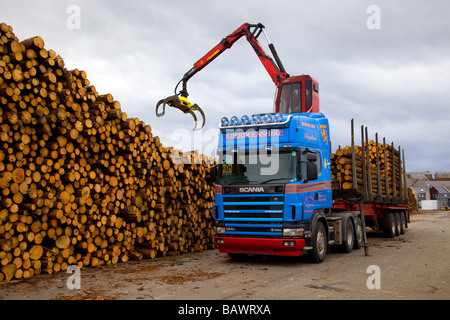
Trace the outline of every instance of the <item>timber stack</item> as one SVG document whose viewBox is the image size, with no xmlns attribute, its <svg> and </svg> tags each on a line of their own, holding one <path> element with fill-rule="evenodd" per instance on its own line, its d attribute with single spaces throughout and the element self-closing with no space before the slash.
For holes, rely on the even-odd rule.
<svg viewBox="0 0 450 320">
<path fill-rule="evenodd" d="M 352 122 L 352 146 L 339 147 L 336 152 L 331 154 L 331 162 L 332 180 L 339 185 L 337 189 L 352 189 L 356 190 L 362 194 L 365 201 L 374 202 L 388 202 L 393 203 L 407 199 L 407 194 L 404 167 L 404 152 L 399 146 L 397 150 L 392 143 L 387 145 L 384 137 L 382 144 L 378 140 L 378 134 L 375 135 L 375 140 L 368 140 L 367 127 L 361 126 L 361 145 L 359 146 L 354 144 L 353 119 Z"/>
<path fill-rule="evenodd" d="M 408 190 L 408 203 L 410 210 L 410 212 L 411 214 L 418 213 L 418 199 L 417 199 L 412 187 L 410 187 L 406 190 Z"/>
<path fill-rule="evenodd" d="M 45 49 L 43 39 L 38 36 L 21 41 L 15 36 L 11 27 L 1 22 L 0 27 L 0 274 L 0 281 L 27 278 L 43 272 L 48 273 L 66 270 L 69 265 L 98 266 L 137 259 L 179 254 L 213 248 L 213 220 L 214 186 L 209 170 L 215 160 L 194 152 L 185 153 L 163 146 L 157 136 L 153 136 L 150 126 L 135 118 L 129 118 L 111 94 L 99 94 L 82 70 L 66 70 L 63 59 L 52 50 Z"/>
</svg>

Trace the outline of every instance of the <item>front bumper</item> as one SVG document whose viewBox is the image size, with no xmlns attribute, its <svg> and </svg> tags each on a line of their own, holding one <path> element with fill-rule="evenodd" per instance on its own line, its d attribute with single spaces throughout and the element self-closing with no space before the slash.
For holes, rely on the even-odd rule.
<svg viewBox="0 0 450 320">
<path fill-rule="evenodd" d="M 300 256 L 305 246 L 305 239 L 278 239 L 256 238 L 223 237 L 217 236 L 219 237 L 214 237 L 214 241 L 221 253 L 233 253 L 256 254 L 287 256 Z M 283 245 L 287 242 L 291 243 L 288 245 Z"/>
</svg>

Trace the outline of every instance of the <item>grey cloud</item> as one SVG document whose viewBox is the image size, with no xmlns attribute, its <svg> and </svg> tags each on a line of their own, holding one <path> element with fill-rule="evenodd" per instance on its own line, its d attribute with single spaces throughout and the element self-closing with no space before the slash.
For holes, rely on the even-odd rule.
<svg viewBox="0 0 450 320">
<path fill-rule="evenodd" d="M 46 47 L 54 49 L 63 57 L 68 67 L 86 70 L 90 82 L 102 93 L 110 93 L 121 102 L 123 110 L 131 117 L 137 117 L 152 126 L 154 134 L 159 135 L 164 145 L 178 144 L 172 134 L 176 129 L 183 128 L 188 132 L 193 128 L 192 118 L 177 110 L 167 110 L 165 118 L 157 118 L 153 108 L 158 100 L 172 94 L 176 84 L 190 67 L 225 36 L 233 31 L 244 22 L 263 23 L 285 66 L 292 75 L 309 74 L 319 80 L 321 93 L 321 110 L 330 120 L 333 146 L 349 144 L 349 124 L 351 118 L 401 145 L 406 149 L 408 170 L 450 171 L 449 152 L 445 146 L 450 135 L 448 109 L 450 78 L 450 6 L 446 0 L 422 1 L 323 0 L 315 1 L 265 0 L 237 1 L 201 0 L 185 1 L 177 0 L 87 1 L 25 0 L 4 2 L 0 15 L 0 20 L 12 25 L 17 36 L 21 39 L 36 35 L 42 36 L 46 42 Z M 208 134 L 214 131 L 221 117 L 272 111 L 273 105 L 274 85 L 245 39 L 241 41 L 189 81 L 190 100 L 203 106 L 206 113 Z M 381 30 L 369 30 L 366 25 L 368 5 L 377 4 L 381 10 Z M 66 26 L 68 15 L 65 11 L 69 5 L 78 5 L 81 10 L 81 30 L 69 30 Z M 265 39 L 261 37 L 261 43 L 268 52 Z"/>
</svg>

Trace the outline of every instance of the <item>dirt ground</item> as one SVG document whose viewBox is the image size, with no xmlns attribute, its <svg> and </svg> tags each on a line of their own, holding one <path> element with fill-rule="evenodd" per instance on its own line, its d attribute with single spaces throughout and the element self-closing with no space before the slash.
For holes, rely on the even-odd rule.
<svg viewBox="0 0 450 320">
<path fill-rule="evenodd" d="M 177 256 L 130 262 L 96 268 L 83 268 L 80 273 L 81 289 L 69 289 L 67 283 L 72 274 L 62 272 L 52 275 L 42 274 L 27 280 L 0 284 L 0 299 L 9 300 L 164 300 L 319 300 L 327 299 L 340 300 L 446 300 L 450 299 L 450 213 L 439 211 L 412 215 L 407 233 L 391 240 L 376 234 L 369 234 L 369 256 L 364 256 L 364 249 L 356 250 L 349 254 L 330 252 L 322 264 L 312 264 L 303 258 L 255 257 L 242 261 L 233 261 L 226 255 L 214 250 Z"/>
</svg>

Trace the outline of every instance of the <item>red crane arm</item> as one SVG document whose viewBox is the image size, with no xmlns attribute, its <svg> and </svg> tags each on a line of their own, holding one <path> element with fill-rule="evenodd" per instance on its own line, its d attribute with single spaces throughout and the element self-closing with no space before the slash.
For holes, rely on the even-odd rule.
<svg viewBox="0 0 450 320">
<path fill-rule="evenodd" d="M 193 76 L 209 64 L 227 49 L 228 49 L 238 40 L 242 37 L 245 36 L 272 79 L 277 87 L 283 79 L 290 77 L 285 71 L 283 66 L 274 48 L 273 44 L 269 43 L 269 47 L 277 63 L 274 62 L 271 57 L 266 54 L 257 39 L 259 35 L 263 32 L 264 26 L 261 24 L 251 24 L 245 23 L 231 34 L 226 37 L 199 60 L 193 66 L 184 76 L 182 80 L 185 88 L 186 82 Z M 180 95 L 188 94 L 184 87 Z"/>
<path fill-rule="evenodd" d="M 264 27 L 261 23 L 257 24 L 251 24 L 245 23 L 231 34 L 226 37 L 203 57 L 195 63 L 193 67 L 185 74 L 175 88 L 175 94 L 159 101 L 156 106 L 156 115 L 161 118 L 165 113 L 165 105 L 177 108 L 185 113 L 191 114 L 195 121 L 195 125 L 194 130 L 196 130 L 197 122 L 197 118 L 194 111 L 199 111 L 203 119 L 202 128 L 205 123 L 205 117 L 203 111 L 197 104 L 193 104 L 187 99 L 188 95 L 187 88 L 187 81 L 198 72 L 204 68 L 226 50 L 230 48 L 236 41 L 245 36 L 277 87 L 279 87 L 282 81 L 290 77 L 286 72 L 282 64 L 272 43 L 267 39 L 270 49 L 275 61 L 265 53 L 257 39 L 262 32 L 267 37 L 264 32 Z M 182 90 L 178 93 L 176 93 L 179 83 L 182 83 Z M 162 106 L 162 112 L 160 109 Z"/>
</svg>

